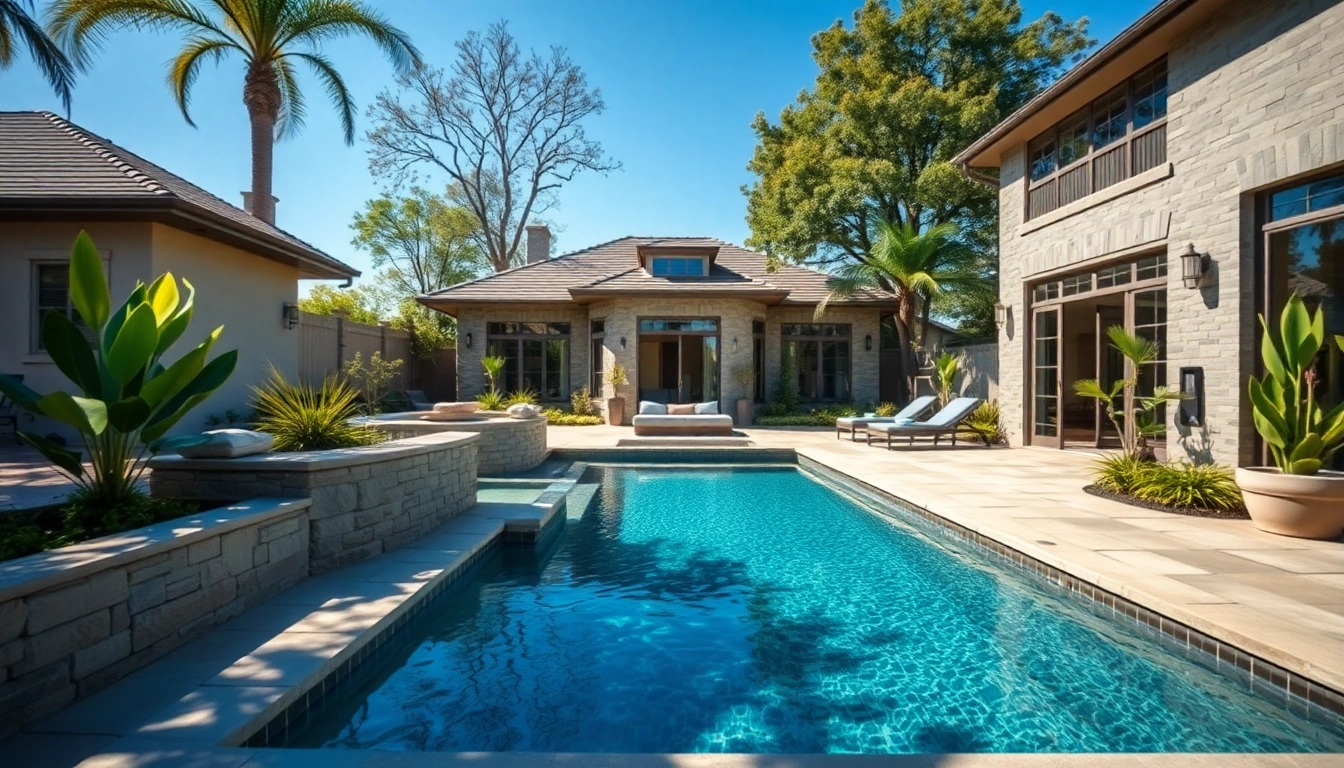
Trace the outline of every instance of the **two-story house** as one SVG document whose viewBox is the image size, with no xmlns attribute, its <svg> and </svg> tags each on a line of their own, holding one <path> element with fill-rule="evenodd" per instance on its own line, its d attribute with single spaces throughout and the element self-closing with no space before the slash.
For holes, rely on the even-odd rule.
<svg viewBox="0 0 1344 768">
<path fill-rule="evenodd" d="M 1140 371 L 1141 392 L 1163 383 L 1187 392 L 1189 399 L 1165 412 L 1166 432 L 1156 442 L 1169 458 L 1211 459 L 1226 464 L 1256 464 L 1260 452 L 1246 392 L 1247 378 L 1259 370 L 1257 313 L 1275 317 L 1293 291 L 1325 310 L 1328 334 L 1344 333 L 1344 5 L 1337 0 L 1162 0 L 1152 10 L 955 158 L 968 174 L 998 185 L 1000 192 L 1000 398 L 1012 443 L 1052 447 L 1114 445 L 1114 430 L 1094 402 L 1073 394 L 1074 381 L 1096 377 L 1108 383 L 1126 375 L 1126 365 L 1105 335 L 1115 325 L 1158 343 L 1160 360 Z M 1333 404 L 1344 398 L 1344 356 L 1334 347 L 1319 360 L 1322 399 Z"/>
</svg>

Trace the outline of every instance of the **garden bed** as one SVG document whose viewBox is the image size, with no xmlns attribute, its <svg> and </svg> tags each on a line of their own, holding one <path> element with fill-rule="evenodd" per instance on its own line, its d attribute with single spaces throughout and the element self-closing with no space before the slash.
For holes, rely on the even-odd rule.
<svg viewBox="0 0 1344 768">
<path fill-rule="evenodd" d="M 1207 518 L 1249 520 L 1250 518 L 1243 505 L 1230 509 L 1213 509 L 1194 507 L 1176 507 L 1141 499 L 1131 495 L 1110 491 L 1095 485 L 1087 485 L 1082 490 L 1091 495 L 1146 509 L 1180 515 Z"/>
<path fill-rule="evenodd" d="M 67 503 L 0 514 L 0 562 L 76 544 L 96 538 L 123 532 L 144 526 L 194 515 L 207 506 L 201 503 L 172 499 L 151 499 L 144 497 L 143 508 L 134 509 L 122 519 L 91 530 L 65 513 Z"/>
</svg>

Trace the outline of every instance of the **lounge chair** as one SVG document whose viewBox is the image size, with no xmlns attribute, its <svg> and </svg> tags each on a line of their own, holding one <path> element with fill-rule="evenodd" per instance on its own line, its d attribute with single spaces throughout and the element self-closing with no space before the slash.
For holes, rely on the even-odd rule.
<svg viewBox="0 0 1344 768">
<path fill-rule="evenodd" d="M 892 438 L 897 437 L 907 437 L 912 444 L 915 437 L 932 436 L 936 446 L 941 436 L 950 434 L 952 445 L 956 444 L 958 430 L 962 428 L 962 422 L 971 415 L 982 402 L 979 398 L 962 397 L 954 399 L 928 420 L 909 424 L 883 423 L 866 426 L 868 445 L 872 444 L 874 435 L 886 436 L 888 450 L 892 447 Z M 991 444 L 984 434 L 979 434 L 987 447 Z"/>
<path fill-rule="evenodd" d="M 899 420 L 913 420 L 921 416 L 933 406 L 937 399 L 935 396 L 920 396 L 911 401 L 908 405 L 892 416 L 861 416 L 840 418 L 836 420 L 837 440 L 848 429 L 851 441 L 855 440 L 856 430 L 866 428 L 869 424 L 893 423 Z"/>
</svg>

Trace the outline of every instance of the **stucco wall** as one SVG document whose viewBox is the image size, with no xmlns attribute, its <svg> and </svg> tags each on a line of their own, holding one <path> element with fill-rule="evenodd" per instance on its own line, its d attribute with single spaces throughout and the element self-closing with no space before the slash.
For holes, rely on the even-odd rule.
<svg viewBox="0 0 1344 768">
<path fill-rule="evenodd" d="M 1028 384 L 1026 284 L 1054 271 L 1152 252 L 1168 255 L 1168 374 L 1174 387 L 1180 366 L 1204 366 L 1207 426 L 1203 429 L 1169 428 L 1168 454 L 1233 464 L 1250 462 L 1254 433 L 1244 401 L 1244 383 L 1254 368 L 1255 192 L 1344 161 L 1344 5 L 1324 0 L 1277 3 L 1249 0 L 1229 4 L 1206 25 L 1174 41 L 1169 54 L 1168 155 L 1172 174 L 1043 227 L 1024 226 L 1024 146 L 1004 157 L 1000 196 L 1001 301 L 1011 307 L 1011 320 L 1000 331 L 1001 405 L 1012 444 L 1023 442 Z M 1200 290 L 1182 287 L 1179 256 L 1189 242 L 1212 259 L 1214 267 Z"/>
<path fill-rule="evenodd" d="M 211 330 L 223 324 L 224 330 L 211 355 L 238 348 L 239 362 L 231 379 L 179 424 L 179 430 L 201 430 L 209 414 L 221 414 L 230 407 L 243 413 L 251 397 L 250 386 L 264 381 L 268 363 L 274 365 L 292 380 L 298 377 L 298 330 L 288 330 L 282 320 L 283 304 L 297 302 L 298 270 L 168 226 L 157 224 L 153 226 L 153 274 L 172 272 L 176 278 L 189 280 L 197 290 L 194 316 L 190 329 L 169 351 L 170 360 L 198 345 Z"/>
<path fill-rule="evenodd" d="M 80 230 L 86 230 L 104 257 L 114 303 L 122 301 L 134 287 L 136 281 L 146 279 L 150 274 L 151 252 L 151 225 L 147 223 L 112 223 L 0 222 L 0 330 L 0 372 L 24 375 L 26 384 L 43 393 L 56 389 L 72 389 L 71 385 L 45 353 L 34 353 L 32 345 L 33 334 L 41 330 L 33 326 L 40 321 L 35 318 L 35 262 L 68 261 L 71 249 Z M 73 438 L 73 431 L 50 419 L 31 419 L 24 414 L 19 428 L 41 434 L 56 433 Z"/>
</svg>

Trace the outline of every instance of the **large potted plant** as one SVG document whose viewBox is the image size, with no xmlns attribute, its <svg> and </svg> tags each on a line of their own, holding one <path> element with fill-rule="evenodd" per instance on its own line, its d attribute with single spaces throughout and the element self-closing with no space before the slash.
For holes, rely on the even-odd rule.
<svg viewBox="0 0 1344 768">
<path fill-rule="evenodd" d="M 732 376 L 740 394 L 735 403 L 735 418 L 737 426 L 742 427 L 751 426 L 754 415 L 753 400 L 752 396 L 755 382 L 755 372 L 751 365 L 740 365 L 733 369 Z"/>
<path fill-rule="evenodd" d="M 1322 310 L 1311 313 L 1300 297 L 1294 293 L 1283 310 L 1277 339 L 1263 315 L 1260 319 L 1264 334 L 1260 350 L 1265 372 L 1263 379 L 1251 378 L 1249 384 L 1254 423 L 1268 447 L 1275 466 L 1237 468 L 1236 479 L 1253 522 L 1261 530 L 1282 535 L 1319 539 L 1332 539 L 1344 532 L 1344 473 L 1322 469 L 1344 442 L 1344 402 L 1325 412 L 1315 399 L 1316 373 L 1314 365 L 1316 355 L 1326 343 Z M 1344 350 L 1344 337 L 1336 335 L 1334 341 Z"/>
<path fill-rule="evenodd" d="M 605 378 L 607 383 L 612 387 L 613 397 L 606 399 L 608 425 L 622 425 L 624 418 L 625 399 L 619 394 L 619 388 L 626 385 L 628 381 L 626 371 L 623 365 L 616 363 L 607 370 Z"/>
</svg>

